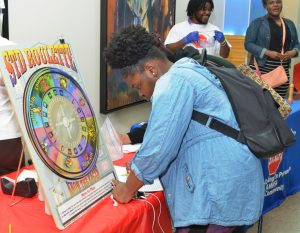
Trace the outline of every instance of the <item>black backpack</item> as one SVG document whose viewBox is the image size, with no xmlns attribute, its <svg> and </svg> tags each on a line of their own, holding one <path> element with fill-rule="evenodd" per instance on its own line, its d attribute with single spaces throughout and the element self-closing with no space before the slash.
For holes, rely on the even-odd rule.
<svg viewBox="0 0 300 233">
<path fill-rule="evenodd" d="M 211 66 L 206 66 L 220 81 L 225 90 L 234 112 L 235 116 L 241 130 L 239 131 L 233 128 L 201 112 L 193 111 L 192 119 L 202 124 L 207 125 L 208 119 L 210 122 L 207 126 L 213 129 L 235 139 L 240 142 L 247 145 L 252 152 L 258 158 L 267 158 L 276 155 L 281 152 L 286 148 L 294 144 L 296 140 L 295 136 L 282 117 L 278 110 L 278 105 L 268 90 L 263 88 L 254 81 L 243 74 L 235 68 L 231 68 Z M 201 63 L 205 65 L 206 59 L 202 57 Z M 205 54 L 201 56 L 207 56 Z"/>
</svg>

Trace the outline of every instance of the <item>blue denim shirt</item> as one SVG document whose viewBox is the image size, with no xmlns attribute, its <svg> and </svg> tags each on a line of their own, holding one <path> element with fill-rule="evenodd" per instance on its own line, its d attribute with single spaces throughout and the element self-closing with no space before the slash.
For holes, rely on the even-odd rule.
<svg viewBox="0 0 300 233">
<path fill-rule="evenodd" d="M 258 18 L 251 22 L 247 30 L 246 35 L 244 46 L 245 46 L 246 50 L 252 54 L 251 61 L 253 63 L 253 54 L 256 58 L 257 62 L 260 66 L 264 66 L 267 60 L 267 56 L 265 56 L 265 51 L 269 49 L 271 36 L 267 15 L 262 17 Z M 291 41 L 289 50 L 296 49 L 299 53 L 300 46 L 297 32 L 296 28 L 294 24 L 291 20 L 283 18 L 284 21 L 289 29 L 291 33 Z"/>
<path fill-rule="evenodd" d="M 191 119 L 193 109 L 203 112 L 216 118 L 237 129 L 239 128 L 229 101 L 224 90 L 216 76 L 190 58 L 183 58 L 175 63 L 167 73 L 160 77 L 155 86 L 152 101 L 152 109 L 142 146 L 132 160 L 131 167 L 137 177 L 145 183 L 152 183 L 155 178 L 160 177 L 164 188 L 165 195 L 173 222 L 175 227 L 194 225 L 218 224 L 223 226 L 250 225 L 257 221 L 261 213 L 264 197 L 264 184 L 261 163 L 249 150 L 247 146 L 239 143 L 235 140 L 203 125 Z"/>
</svg>

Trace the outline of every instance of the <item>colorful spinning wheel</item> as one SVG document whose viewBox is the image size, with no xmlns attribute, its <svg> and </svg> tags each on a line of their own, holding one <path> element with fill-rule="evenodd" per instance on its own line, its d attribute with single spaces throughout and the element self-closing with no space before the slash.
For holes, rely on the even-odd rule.
<svg viewBox="0 0 300 233">
<path fill-rule="evenodd" d="M 83 177 L 91 171 L 94 167 L 98 157 L 98 128 L 94 113 L 88 100 L 78 83 L 70 75 L 63 71 L 55 68 L 42 68 L 35 72 L 30 78 L 26 85 L 23 103 L 24 118 L 27 130 L 31 141 L 37 153 L 46 166 L 59 176 L 69 179 L 78 179 Z"/>
</svg>

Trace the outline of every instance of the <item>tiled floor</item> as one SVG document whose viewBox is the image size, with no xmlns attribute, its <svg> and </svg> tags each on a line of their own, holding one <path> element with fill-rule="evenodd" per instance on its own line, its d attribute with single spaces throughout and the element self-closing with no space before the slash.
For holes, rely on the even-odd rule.
<svg viewBox="0 0 300 233">
<path fill-rule="evenodd" d="M 300 233 L 300 191 L 294 195 L 289 197 L 278 207 L 274 209 L 268 213 L 263 217 L 263 229 L 262 233 Z M 257 233 L 257 224 L 250 228 L 247 233 Z"/>
</svg>

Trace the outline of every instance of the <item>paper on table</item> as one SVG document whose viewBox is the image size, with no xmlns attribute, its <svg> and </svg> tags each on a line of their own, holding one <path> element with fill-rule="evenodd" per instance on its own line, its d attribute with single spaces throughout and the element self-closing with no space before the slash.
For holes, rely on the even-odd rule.
<svg viewBox="0 0 300 233">
<path fill-rule="evenodd" d="M 145 185 L 139 189 L 139 191 L 144 192 L 151 192 L 162 191 L 163 189 L 162 185 L 159 179 L 155 179 L 153 184 L 149 184 Z M 117 176 L 119 181 L 124 182 L 126 182 L 127 178 L 128 175 L 125 167 L 118 166 L 114 166 Z"/>
<path fill-rule="evenodd" d="M 141 144 L 135 144 L 133 145 L 129 144 L 127 145 L 123 145 L 122 149 L 124 154 L 125 153 L 135 152 L 140 148 Z"/>
<path fill-rule="evenodd" d="M 23 181 L 27 178 L 34 178 L 37 183 L 38 181 L 38 179 L 36 171 L 32 170 L 23 170 L 20 174 L 17 179 L 17 182 Z"/>
</svg>

